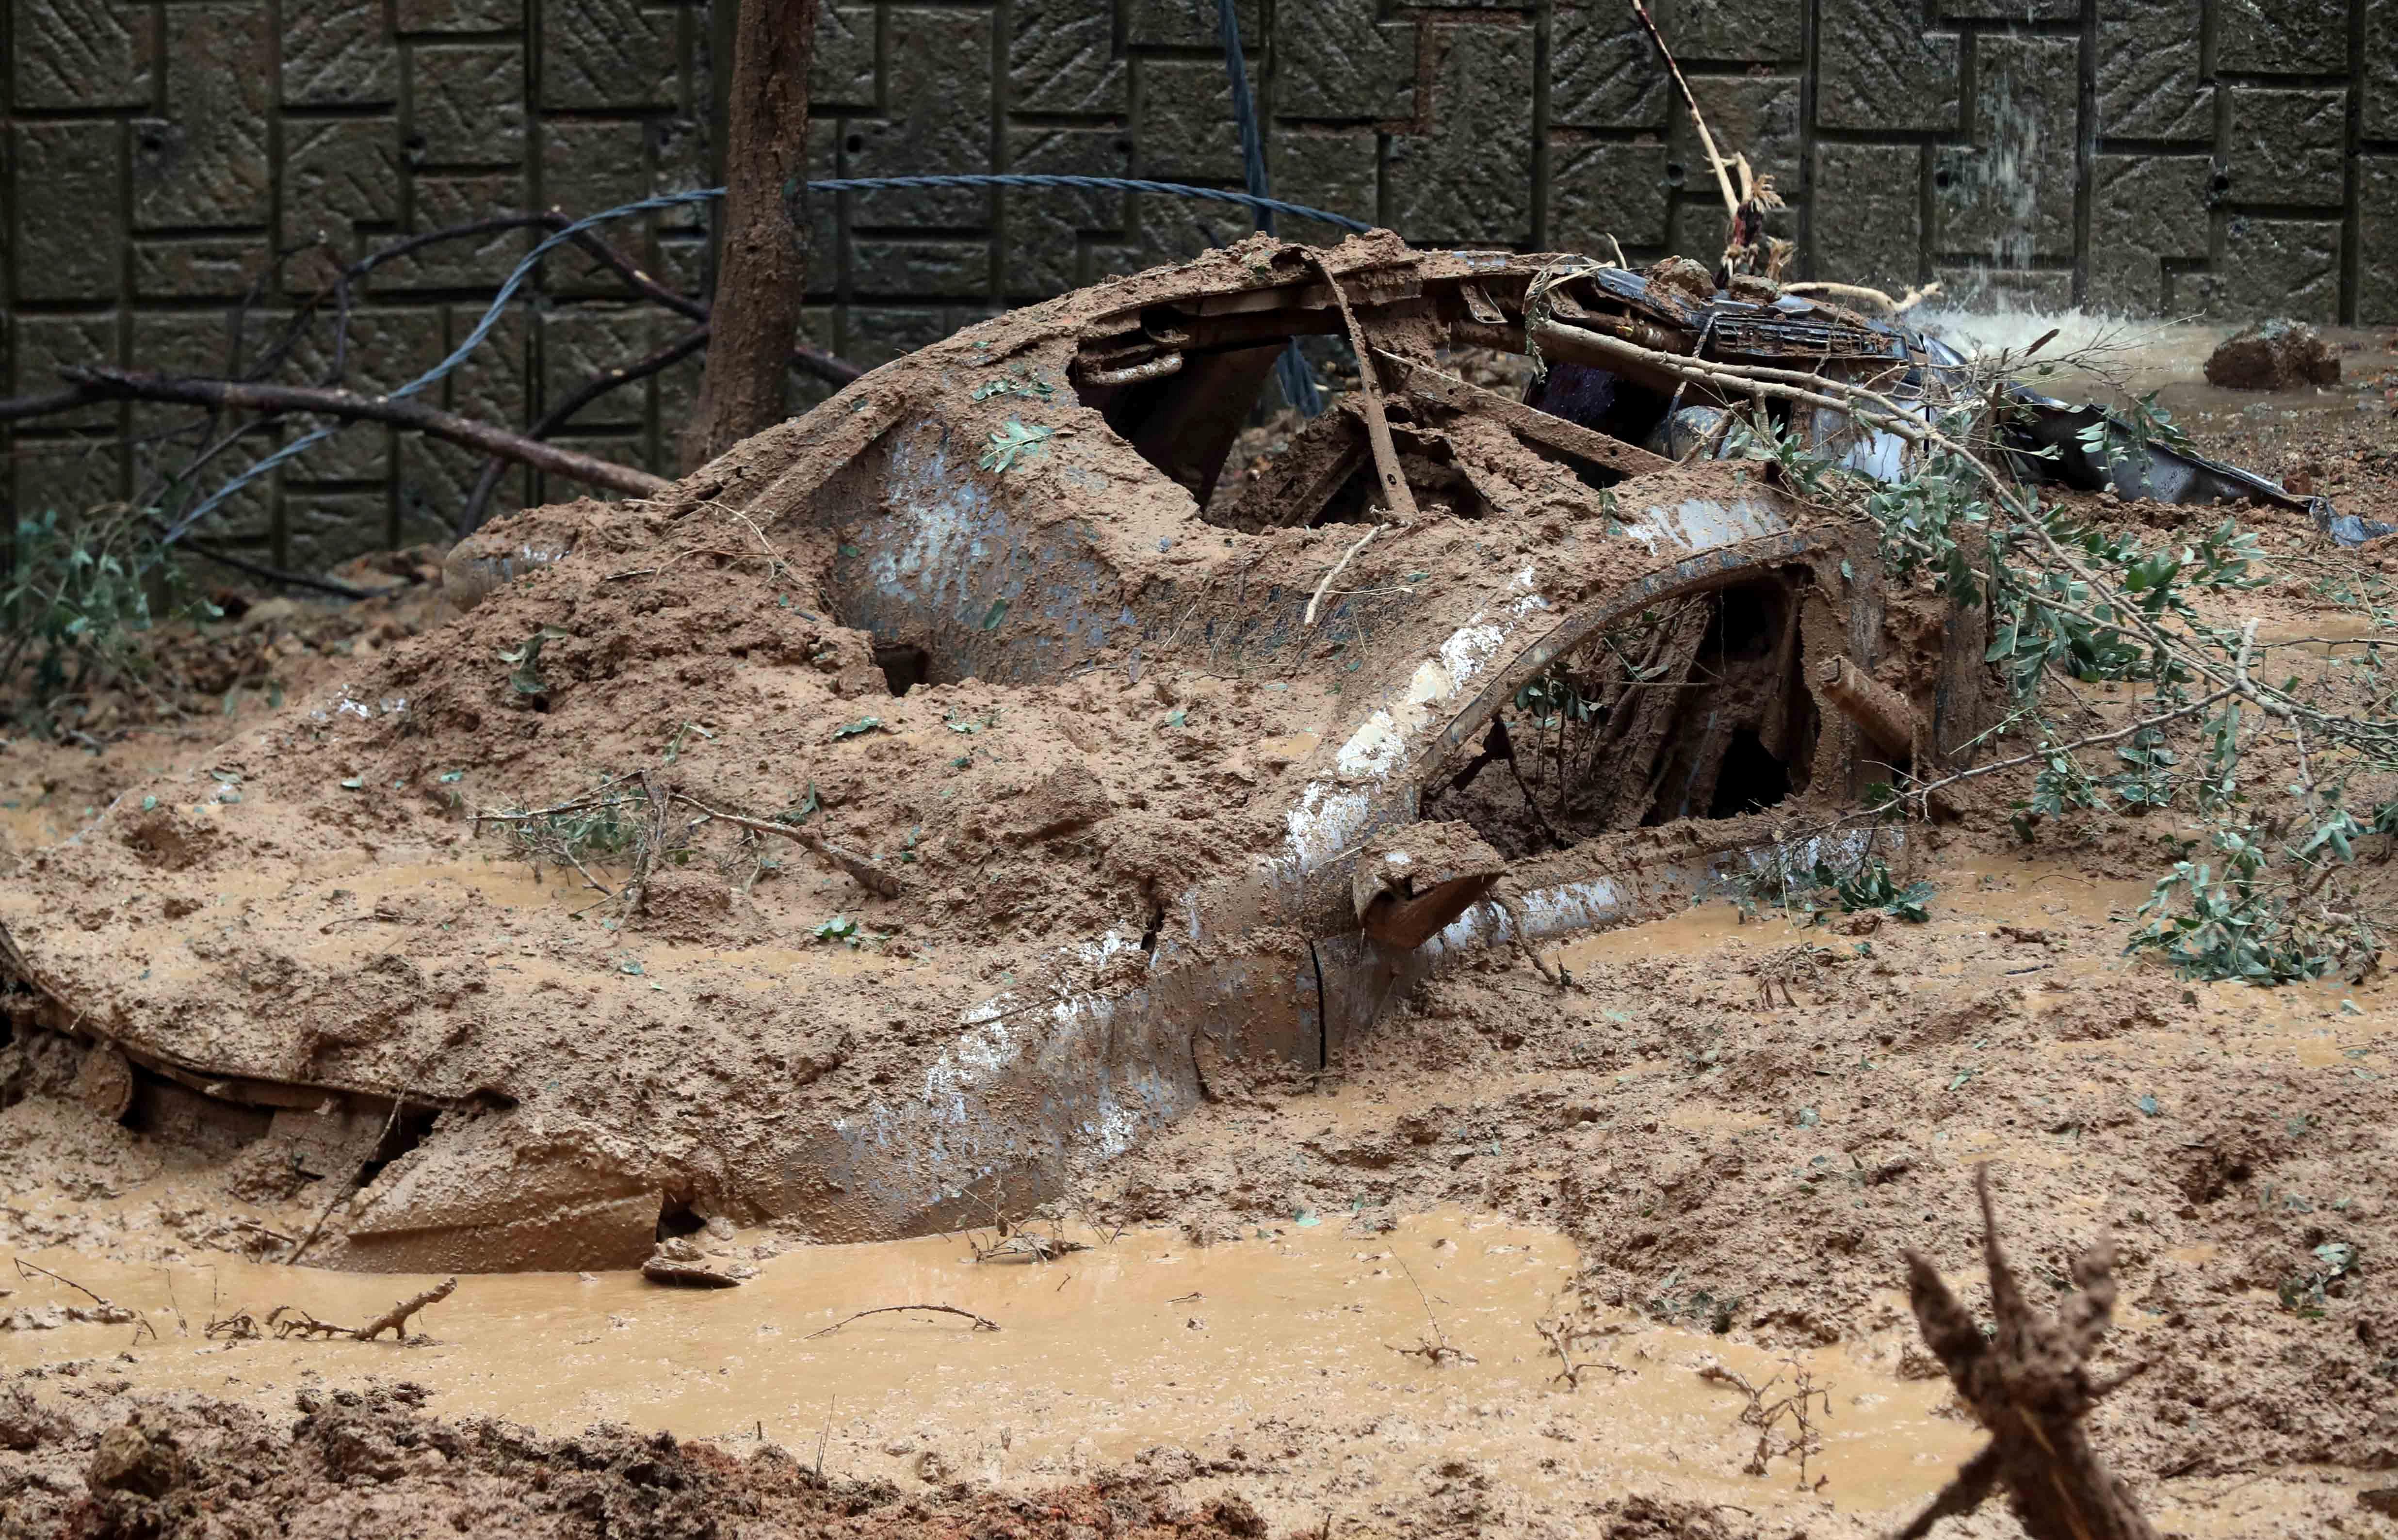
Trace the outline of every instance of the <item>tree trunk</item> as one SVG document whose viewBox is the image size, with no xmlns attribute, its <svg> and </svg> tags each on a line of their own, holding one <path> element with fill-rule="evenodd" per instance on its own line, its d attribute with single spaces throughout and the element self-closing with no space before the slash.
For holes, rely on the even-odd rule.
<svg viewBox="0 0 2398 1540">
<path fill-rule="evenodd" d="M 786 208 L 785 187 L 805 180 L 810 61 L 820 0 L 737 0 L 727 119 L 726 183 L 719 266 L 702 389 L 695 412 L 680 435 L 680 459 L 686 472 L 716 457 L 742 439 L 785 419 L 785 387 L 803 294 L 806 257 Z"/>
</svg>

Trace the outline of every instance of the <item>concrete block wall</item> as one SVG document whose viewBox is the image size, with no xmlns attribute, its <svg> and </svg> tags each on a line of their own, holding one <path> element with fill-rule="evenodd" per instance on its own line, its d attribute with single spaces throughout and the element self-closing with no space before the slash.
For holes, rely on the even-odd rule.
<svg viewBox="0 0 2398 1540">
<path fill-rule="evenodd" d="M 7 0 L 0 20 L 6 97 L 0 126 L 0 395 L 47 389 L 59 362 L 99 360 L 217 372 L 254 354 L 270 325 L 323 298 L 333 266 L 407 234 L 492 213 L 556 207 L 573 214 L 716 180 L 715 88 L 726 0 Z M 1777 178 L 1808 274 L 1895 287 L 1937 278 L 1968 296 L 2147 313 L 2398 321 L 2398 0 L 1657 0 L 1652 7 L 1720 137 Z M 1724 214 L 1689 125 L 1625 0 L 1240 0 L 1277 194 L 1392 226 L 1419 242 L 1713 254 Z M 1239 185 L 1239 153 L 1209 0 L 826 0 L 814 77 L 815 176 L 1049 170 Z M 820 196 L 811 202 L 811 340 L 869 365 L 1012 303 L 1187 254 L 1248 228 L 1238 209 L 1131 194 L 926 191 Z M 241 498 L 212 531 L 283 564 L 311 568 L 437 533 L 478 469 L 473 456 L 376 428 L 356 428 Z M 441 393 L 441 404 L 522 422 L 597 370 L 641 356 L 680 329 L 581 260 L 552 261 L 540 292 Z M 378 269 L 357 290 L 347 381 L 388 389 L 453 344 L 531 237 L 519 230 L 433 248 Z M 8 432 L 0 493 L 18 511 L 142 494 L 174 444 L 139 440 L 192 422 L 190 412 L 103 408 Z M 666 471 L 697 377 L 694 363 L 586 408 L 569 440 Z M 618 227 L 617 245 L 652 273 L 694 291 L 707 283 L 706 216 L 686 209 Z M 330 329 L 320 319 L 298 356 L 312 377 L 330 369 Z M 502 505 L 566 491 L 512 474 Z M 273 441 L 262 436 L 221 456 L 231 466 Z"/>
</svg>

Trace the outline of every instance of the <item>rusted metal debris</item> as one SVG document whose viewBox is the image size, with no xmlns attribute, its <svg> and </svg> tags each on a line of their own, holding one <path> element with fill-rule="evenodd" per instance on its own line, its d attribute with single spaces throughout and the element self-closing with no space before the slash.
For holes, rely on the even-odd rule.
<svg viewBox="0 0 2398 1540">
<path fill-rule="evenodd" d="M 195 1039 L 170 980 L 102 973 L 120 915 L 67 936 L 0 900 L 0 967 L 19 1031 L 105 1038 L 145 1078 L 226 1108 L 337 1108 L 370 1126 L 407 1105 L 423 1141 L 373 1177 L 341 1221 L 348 1265 L 415 1270 L 640 1265 L 651 1253 L 664 1194 L 707 1190 L 717 1212 L 788 1219 L 830 1239 L 949 1229 L 1057 1197 L 1071 1163 L 1118 1153 L 1241 1075 L 1338 1065 L 1393 999 L 1462 953 L 1497 944 L 1523 950 L 1672 909 L 1766 862 L 1906 858 L 1895 830 L 1821 832 L 1871 783 L 1947 765 L 1992 721 L 1976 611 L 1897 629 L 1868 531 L 1818 517 L 1722 455 L 1737 395 L 1656 367 L 1657 358 L 1768 364 L 1860 382 L 1928 416 L 1966 388 L 1964 359 L 1902 324 L 1680 261 L 1639 272 L 1569 257 L 1412 249 L 1381 234 L 1320 252 L 1261 238 L 1001 317 L 887 365 L 624 516 L 642 531 L 726 514 L 839 553 L 804 575 L 822 607 L 926 681 L 996 680 L 1037 702 L 1091 670 L 1163 671 L 1320 690 L 1314 745 L 1245 774 L 1250 806 L 1273 813 L 1272 844 L 1156 900 L 1155 918 L 1093 935 L 1042 960 L 1038 984 L 909 1002 L 907 1021 L 943 1023 L 912 1072 L 828 1095 L 800 1080 L 784 1104 L 737 1128 L 667 1096 L 613 1105 L 605 1139 L 574 1144 L 543 1120 L 550 1087 L 505 1051 L 518 985 L 500 973 L 437 1012 L 395 1016 L 341 1079 L 314 1073 L 311 1045 L 340 1037 L 343 991 Z M 2260 500 L 2331 517 L 2328 504 L 2161 444 L 2101 465 L 2077 456 L 2081 409 L 2017 390 L 2005 445 L 2018 472 L 2150 496 Z M 1230 450 L 1291 338 L 1349 339 L 1365 386 L 1305 428 L 1234 497 L 1218 498 Z M 461 543 L 449 560 L 449 593 L 463 608 L 529 570 L 579 559 L 628 569 L 623 529 L 586 506 L 520 515 Z M 1908 446 L 1828 412 L 1782 408 L 1790 431 L 1872 475 L 1905 475 Z M 1551 368 L 1528 401 L 1469 383 L 1449 349 L 1535 350 Z M 715 1048 L 727 1082 L 773 1083 L 788 1063 L 771 1037 L 727 1033 Z M 1059 786 L 1024 818 L 1072 828 L 1098 788 Z M 849 986 L 801 970 L 773 985 L 797 1014 Z M 994 391 L 993 379 L 1066 382 L 1039 407 Z M 318 928 L 293 928 L 286 973 L 307 979 Z M 604 1103 L 609 1081 L 589 1078 L 551 1097 Z M 244 927 L 277 925 L 280 897 L 247 908 Z M 976 447 L 1037 446 L 1031 470 Z M 118 838 L 119 809 L 87 837 Z"/>
</svg>

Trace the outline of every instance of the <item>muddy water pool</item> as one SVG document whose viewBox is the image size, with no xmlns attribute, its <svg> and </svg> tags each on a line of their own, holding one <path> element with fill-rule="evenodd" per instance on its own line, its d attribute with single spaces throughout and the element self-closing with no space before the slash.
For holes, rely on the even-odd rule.
<svg viewBox="0 0 2398 1540">
<path fill-rule="evenodd" d="M 794 1251 L 762 1260 L 759 1276 L 736 1290 L 663 1289 L 630 1274 L 474 1276 L 418 1321 L 432 1344 L 206 1340 L 208 1319 L 291 1306 L 330 1321 L 362 1322 L 431 1280 L 223 1262 L 144 1268 L 58 1252 L 30 1258 L 142 1313 L 145 1323 L 0 1332 L 0 1367 L 100 1359 L 90 1373 L 288 1410 L 295 1389 L 405 1378 L 427 1386 L 444 1415 L 493 1415 L 563 1433 L 602 1419 L 730 1440 L 763 1437 L 842 1474 L 1038 1484 L 1174 1444 L 1230 1468 L 1278 1526 L 1316 1516 L 1274 1513 L 1273 1472 L 1302 1468 L 1362 1511 L 1419 1490 L 1427 1471 L 1468 1470 L 1539 1511 L 1633 1489 L 1673 1490 L 1756 1508 L 1796 1498 L 1787 1460 L 1761 1479 L 1741 1474 L 1757 1435 L 1738 1423 L 1744 1396 L 1697 1372 L 1718 1362 L 1758 1384 L 1803 1369 L 1831 1390 L 1831 1413 L 1808 1476 L 1830 1479 L 1806 1504 L 1895 1510 L 1926 1498 L 1979 1440 L 1970 1425 L 1937 1413 L 1945 1383 L 1900 1380 L 1839 1350 L 1784 1360 L 1726 1340 L 1626 1320 L 1619 1335 L 1584 1344 L 1579 1392 L 1554 1381 L 1559 1359 L 1538 1332 L 1573 1273 L 1573 1248 L 1557 1235 L 1449 1210 L 1413 1217 L 1381 1234 L 1311 1212 L 1237 1242 L 1194 1249 L 1174 1231 L 1074 1232 L 1093 1248 L 1049 1263 L 976 1263 L 966 1236 Z M 923 1311 L 873 1315 L 828 1331 L 858 1309 L 902 1304 L 948 1304 L 999 1324 L 987 1332 L 960 1316 Z M 36 1275 L 5 1306 L 77 1303 L 83 1296 Z M 1414 1347 L 1456 1347 L 1436 1366 Z"/>
</svg>

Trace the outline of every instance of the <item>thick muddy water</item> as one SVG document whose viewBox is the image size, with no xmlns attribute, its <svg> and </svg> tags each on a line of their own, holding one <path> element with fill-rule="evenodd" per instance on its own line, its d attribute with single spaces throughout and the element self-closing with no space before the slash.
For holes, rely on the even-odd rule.
<svg viewBox="0 0 2398 1540">
<path fill-rule="evenodd" d="M 0 1367 L 90 1357 L 147 1389 L 188 1389 L 281 1412 L 297 1387 L 405 1378 L 429 1387 L 445 1415 L 498 1415 L 558 1434 L 605 1419 L 727 1441 L 763 1437 L 842 1474 L 1042 1484 L 1174 1444 L 1236 1468 L 1250 1453 L 1280 1465 L 1278 1422 L 1345 1428 L 1349 1436 L 1315 1456 L 1338 1467 L 1362 1504 L 1386 1497 L 1428 1466 L 1470 1460 L 1538 1508 L 1634 1487 L 1756 1507 L 1789 1498 L 1796 1468 L 1780 1460 L 1767 1478 L 1740 1474 L 1756 1436 L 1738 1422 L 1743 1394 L 1699 1373 L 1717 1363 L 1758 1384 L 1805 1372 L 1832 1397 L 1808 1479 L 1829 1478 L 1818 1497 L 1848 1509 L 1898 1509 L 1926 1499 L 1980 1440 L 1971 1425 L 1934 1411 L 1948 1397 L 1945 1381 L 1900 1379 L 1840 1349 L 1785 1356 L 1625 1318 L 1621 1334 L 1583 1347 L 1581 1391 L 1553 1382 L 1560 1362 L 1536 1329 L 1572 1277 L 1574 1249 L 1557 1235 L 1451 1210 L 1411 1217 L 1384 1234 L 1358 1233 L 1344 1215 L 1303 1214 L 1240 1241 L 1195 1249 L 1171 1231 L 1066 1232 L 1092 1248 L 1048 1263 L 977 1263 L 967 1236 L 800 1250 L 771 1257 L 743 1288 L 714 1292 L 660 1288 L 633 1274 L 471 1276 L 415 1324 L 437 1340 L 424 1346 L 286 1340 L 209 1342 L 208 1319 L 287 1306 L 353 1325 L 435 1280 L 222 1262 L 144 1268 L 58 1252 L 27 1258 L 142 1312 L 145 1323 L 0 1332 Z M 7 1306 L 88 1303 L 51 1279 L 33 1276 Z M 999 1324 L 989 1332 L 958 1315 L 915 1310 L 840 1322 L 858 1310 L 904 1304 L 946 1304 Z M 1267 1510 L 1278 1528 L 1316 1516 Z M 1455 1347 L 1435 1366 L 1421 1347 Z"/>
</svg>

